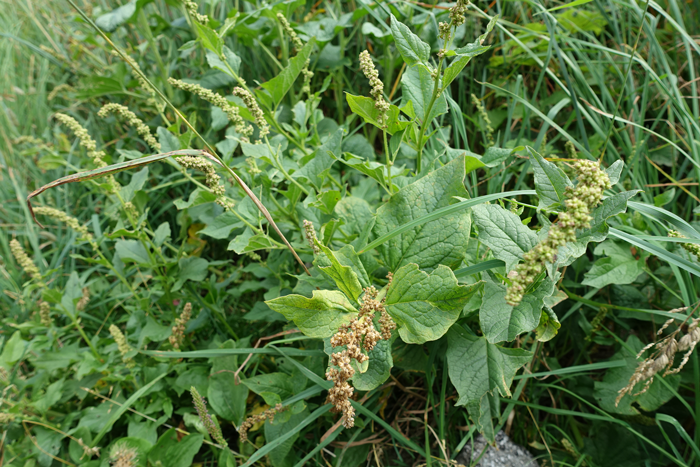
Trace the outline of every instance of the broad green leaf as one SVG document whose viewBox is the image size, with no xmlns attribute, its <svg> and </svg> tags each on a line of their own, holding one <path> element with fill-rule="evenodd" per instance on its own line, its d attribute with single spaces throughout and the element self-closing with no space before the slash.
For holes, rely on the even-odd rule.
<svg viewBox="0 0 700 467">
<path fill-rule="evenodd" d="M 616 407 L 615 403 L 619 390 L 628 385 L 629 380 L 643 358 L 637 359 L 636 355 L 645 345 L 635 336 L 631 336 L 627 339 L 626 346 L 612 357 L 612 361 L 623 360 L 627 365 L 608 369 L 602 381 L 595 382 L 594 396 L 598 401 L 602 409 L 612 413 L 626 415 L 636 415 L 640 413 L 633 404 L 637 405 L 646 412 L 653 412 L 659 408 L 674 397 L 674 392 L 678 389 L 680 382 L 680 375 L 672 375 L 662 378 L 661 373 L 657 374 L 652 384 L 645 393 L 638 395 L 625 395 Z M 639 383 L 632 394 L 639 393 L 645 383 Z"/>
<path fill-rule="evenodd" d="M 629 245 L 622 245 L 609 240 L 597 245 L 593 254 L 604 257 L 597 260 L 585 275 L 582 284 L 597 288 L 601 288 L 611 284 L 631 284 L 643 271 L 643 267 L 645 263 L 644 258 L 637 259 L 632 255 Z"/>
<path fill-rule="evenodd" d="M 454 51 L 456 53 L 456 57 L 444 71 L 442 79 L 442 88 L 446 89 L 449 85 L 460 73 L 473 57 L 477 56 L 489 50 L 490 46 L 484 46 L 483 44 L 487 36 L 492 30 L 498 19 L 497 15 L 490 20 L 484 33 L 478 37 L 476 41 Z"/>
<path fill-rule="evenodd" d="M 474 224 L 479 228 L 478 239 L 492 250 L 494 257 L 506 262 L 506 271 L 512 270 L 522 258 L 523 254 L 534 248 L 538 242 L 537 234 L 522 223 L 521 219 L 515 214 L 496 204 L 483 204 L 472 208 Z"/>
<path fill-rule="evenodd" d="M 206 54 L 207 61 L 210 67 L 218 70 L 226 74 L 235 79 L 236 79 L 239 72 L 241 61 L 240 57 L 227 47 L 225 44 L 222 48 L 222 54 L 218 55 L 210 50 Z"/>
<path fill-rule="evenodd" d="M 395 271 L 402 266 L 411 263 L 418 263 L 422 269 L 431 269 L 441 264 L 454 268 L 460 265 L 466 253 L 472 219 L 467 209 L 424 224 L 394 237 L 377 248 L 389 269 Z M 417 181 L 403 188 L 386 203 L 377 210 L 376 222 L 373 231 L 375 238 L 388 234 L 402 225 L 432 213 L 457 201 L 454 197 L 469 197 L 463 185 L 465 173 L 465 157 L 459 157 Z"/>
<path fill-rule="evenodd" d="M 215 217 L 212 223 L 208 224 L 204 229 L 198 231 L 198 235 L 207 235 L 216 239 L 223 239 L 228 238 L 232 230 L 244 227 L 244 223 L 231 211 L 227 211 Z"/>
<path fill-rule="evenodd" d="M 215 55 L 220 57 L 222 54 L 223 41 L 216 32 L 208 26 L 195 21 L 193 21 L 198 38 L 204 47 L 215 54 Z"/>
<path fill-rule="evenodd" d="M 352 112 L 362 117 L 364 121 L 382 129 L 384 128 L 378 121 L 379 111 L 375 106 L 375 100 L 369 97 L 357 96 L 348 93 L 344 94 Z M 410 122 L 406 121 L 399 121 L 400 110 L 396 105 L 391 105 L 387 114 L 387 126 L 386 130 L 388 134 L 392 134 L 407 127 Z"/>
<path fill-rule="evenodd" d="M 614 162 L 614 163 L 604 170 L 608 176 L 612 185 L 614 185 L 618 183 L 624 164 L 621 159 Z"/>
<path fill-rule="evenodd" d="M 179 290 L 186 281 L 200 282 L 207 278 L 209 262 L 203 258 L 195 257 L 181 258 L 178 264 L 177 280 L 174 285 L 172 290 L 175 291 Z"/>
<path fill-rule="evenodd" d="M 354 196 L 346 196 L 339 201 L 335 207 L 335 213 L 345 221 L 345 227 L 350 233 L 359 234 L 362 232 L 364 226 L 371 222 L 374 216 L 373 210 L 369 203 L 362 198 Z"/>
<path fill-rule="evenodd" d="M 535 178 L 535 186 L 540 202 L 539 206 L 542 208 L 548 208 L 560 206 L 564 206 L 566 189 L 573 186 L 571 182 L 564 172 L 554 164 L 546 160 L 538 153 L 534 149 L 527 147 L 534 172 Z"/>
<path fill-rule="evenodd" d="M 249 227 L 242 233 L 229 242 L 227 249 L 235 251 L 238 254 L 243 254 L 254 251 L 272 249 L 278 247 L 271 240 L 269 237 L 263 234 L 255 234 Z"/>
<path fill-rule="evenodd" d="M 339 252 L 334 252 L 319 242 L 317 246 L 321 249 L 322 253 L 315 258 L 314 263 L 319 269 L 323 273 L 333 280 L 338 288 L 348 297 L 349 297 L 357 303 L 359 298 L 363 292 L 363 287 L 368 287 L 371 283 L 362 263 L 351 245 L 346 245 Z"/>
<path fill-rule="evenodd" d="M 289 60 L 289 65 L 285 68 L 274 78 L 262 84 L 261 87 L 268 91 L 271 97 L 273 106 L 276 108 L 293 85 L 301 71 L 304 67 L 314 47 L 315 39 L 311 38 L 298 54 Z M 258 93 L 259 97 L 262 94 Z"/>
<path fill-rule="evenodd" d="M 243 380 L 243 384 L 256 394 L 271 393 L 277 394 L 283 400 L 290 398 L 294 393 L 298 392 L 293 378 L 288 374 L 280 372 L 272 372 L 259 375 Z"/>
<path fill-rule="evenodd" d="M 350 321 L 355 315 L 356 311 L 343 293 L 338 291 L 315 290 L 311 299 L 300 295 L 289 295 L 266 301 L 267 305 L 273 310 L 283 315 L 289 320 L 293 320 L 301 332 L 310 337 L 326 338 L 336 333 L 340 325 Z"/>
<path fill-rule="evenodd" d="M 180 436 L 175 428 L 171 428 L 162 435 L 149 453 L 148 460 L 152 465 L 159 461 L 163 466 L 178 467 L 187 467 L 191 466 L 195 455 L 198 453 L 203 441 L 203 435 L 199 434 L 191 434 L 179 439 Z"/>
<path fill-rule="evenodd" d="M 142 243 L 136 240 L 118 240 L 115 245 L 115 249 L 121 260 L 126 262 L 127 261 L 134 262 L 138 264 L 150 264 L 150 259 L 148 253 Z"/>
<path fill-rule="evenodd" d="M 205 189 L 197 187 L 194 191 L 191 192 L 189 197 L 187 201 L 183 199 L 176 199 L 173 203 L 179 211 L 188 208 L 193 207 L 212 202 L 216 201 L 216 195 Z"/>
<path fill-rule="evenodd" d="M 133 199 L 135 192 L 141 190 L 145 184 L 148 178 L 149 171 L 148 167 L 144 167 L 141 171 L 135 173 L 132 177 L 129 185 L 122 187 L 120 191 L 120 195 L 124 201 L 130 201 Z"/>
<path fill-rule="evenodd" d="M 344 130 L 339 128 L 317 149 L 309 156 L 308 161 L 302 168 L 293 173 L 293 177 L 297 178 L 301 177 L 306 178 L 319 192 L 324 181 L 328 175 L 332 166 L 340 155 L 341 151 L 341 146 Z"/>
<path fill-rule="evenodd" d="M 25 349 L 28 345 L 28 342 L 22 339 L 20 331 L 15 331 L 9 339 L 5 341 L 5 344 L 2 353 L 0 356 L 0 363 L 10 366 L 19 360 L 24 355 Z"/>
<path fill-rule="evenodd" d="M 561 324 L 556 315 L 549 307 L 545 306 L 541 313 L 539 324 L 535 331 L 537 340 L 541 342 L 546 342 L 552 339 L 557 334 Z"/>
<path fill-rule="evenodd" d="M 436 99 L 430 111 L 430 115 L 426 115 L 427 109 L 431 102 L 435 83 L 429 71 L 422 67 L 415 67 L 413 68 L 408 68 L 401 77 L 402 89 L 402 106 L 406 106 L 411 101 L 416 117 L 421 121 L 431 122 L 434 118 L 447 112 L 447 104 L 443 93 Z"/>
<path fill-rule="evenodd" d="M 482 397 L 488 393 L 496 395 L 496 390 L 502 397 L 511 397 L 510 386 L 517 370 L 531 360 L 533 354 L 522 349 L 506 348 L 489 343 L 485 337 L 478 337 L 456 324 L 447 333 L 448 345 L 446 354 L 450 379 L 458 392 L 459 398 L 455 405 L 480 404 Z"/>
<path fill-rule="evenodd" d="M 348 166 L 353 168 L 382 184 L 386 184 L 387 170 L 386 165 L 373 161 L 369 161 L 349 153 L 344 153 L 344 159 L 340 160 Z"/>
<path fill-rule="evenodd" d="M 418 344 L 439 339 L 459 317 L 463 307 L 481 283 L 465 286 L 459 285 L 453 271 L 441 264 L 429 274 L 419 269 L 417 264 L 411 263 L 402 267 L 394 274 L 392 284 L 387 292 L 385 304 L 387 311 L 397 324 L 399 334 L 404 342 Z"/>
<path fill-rule="evenodd" d="M 391 14 L 391 32 L 397 47 L 408 67 L 412 67 L 418 63 L 428 66 L 430 57 L 430 46 L 423 41 L 406 26 L 400 22 Z"/>
<path fill-rule="evenodd" d="M 498 395 L 488 392 L 482 396 L 480 400 L 466 404 L 467 411 L 477 430 L 491 443 L 495 444 L 495 431 L 493 419 L 500 416 L 500 403 Z"/>
<path fill-rule="evenodd" d="M 109 12 L 102 15 L 95 20 L 95 24 L 104 31 L 109 32 L 116 31 L 117 27 L 127 22 L 137 11 L 137 0 L 131 0 L 131 1 Z"/>
<path fill-rule="evenodd" d="M 554 290 L 554 284 L 549 278 L 545 278 L 534 291 L 525 295 L 520 304 L 514 307 L 506 303 L 505 299 L 506 293 L 506 287 L 489 279 L 486 280 L 482 302 L 479 314 L 481 327 L 485 337 L 492 343 L 514 340 L 520 334 L 534 330 L 538 327 L 544 302 L 544 298 L 550 296 Z"/>
<path fill-rule="evenodd" d="M 368 354 L 369 357 L 367 369 L 362 373 L 356 372 L 351 379 L 353 385 L 357 390 L 368 391 L 376 388 L 382 384 L 389 378 L 393 364 L 392 354 L 391 350 L 393 339 L 389 341 L 380 340 Z"/>
<path fill-rule="evenodd" d="M 295 442 L 299 436 L 299 432 L 297 431 L 269 453 L 268 456 L 273 467 L 293 467 L 297 456 L 292 450 Z M 268 443 L 281 437 L 297 426 L 309 416 L 309 411 L 306 409 L 300 413 L 292 415 L 288 421 L 282 424 L 275 416 L 275 423 L 265 422 L 264 428 L 265 438 Z"/>
</svg>

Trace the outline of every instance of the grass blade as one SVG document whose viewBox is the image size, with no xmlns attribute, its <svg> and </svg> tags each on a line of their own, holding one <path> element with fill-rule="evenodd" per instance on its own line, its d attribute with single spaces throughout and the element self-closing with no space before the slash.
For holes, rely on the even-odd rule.
<svg viewBox="0 0 700 467">
<path fill-rule="evenodd" d="M 101 430 L 92 441 L 91 447 L 95 447 L 97 444 L 113 425 L 130 407 L 159 381 L 167 375 L 167 372 L 165 372 L 137 391 L 122 404 L 110 417 Z"/>
</svg>

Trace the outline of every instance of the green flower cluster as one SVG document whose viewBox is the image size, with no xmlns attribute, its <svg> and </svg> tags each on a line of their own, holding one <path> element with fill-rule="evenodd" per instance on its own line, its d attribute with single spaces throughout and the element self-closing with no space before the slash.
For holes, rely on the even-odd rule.
<svg viewBox="0 0 700 467">
<path fill-rule="evenodd" d="M 64 114 L 58 113 L 53 117 L 71 130 L 80 141 L 80 145 L 86 148 L 88 157 L 90 157 L 98 168 L 102 168 L 108 165 L 104 160 L 106 154 L 102 151 L 97 149 L 97 144 L 91 137 L 86 129 L 76 120 L 74 118 Z M 106 176 L 111 192 L 116 193 L 120 187 L 115 178 L 111 174 Z"/>
<path fill-rule="evenodd" d="M 135 362 L 129 357 L 127 355 L 132 349 L 128 343 L 125 336 L 121 331 L 116 325 L 112 324 L 109 328 L 109 331 L 112 336 L 117 344 L 119 351 L 122 356 L 122 360 L 128 368 L 132 368 L 135 366 Z"/>
<path fill-rule="evenodd" d="M 375 101 L 375 107 L 379 111 L 379 115 L 377 119 L 378 123 L 386 127 L 387 115 L 391 105 L 385 100 L 383 94 L 384 84 L 379 78 L 379 74 L 375 67 L 367 49 L 360 54 L 360 67 L 367 78 L 372 88 L 370 92 L 371 95 Z"/>
<path fill-rule="evenodd" d="M 41 274 L 39 270 L 26 253 L 18 240 L 14 239 L 10 241 L 10 248 L 12 253 L 22 270 L 39 284 L 43 284 Z"/>
<path fill-rule="evenodd" d="M 264 114 L 253 95 L 248 91 L 241 87 L 235 87 L 233 90 L 233 94 L 241 98 L 246 106 L 253 116 L 254 119 L 259 128 L 259 139 L 263 139 L 269 132 L 269 125 L 265 119 Z"/>
<path fill-rule="evenodd" d="M 125 118 L 128 124 L 134 127 L 139 135 L 141 135 L 148 145 L 157 152 L 160 152 L 161 148 L 160 144 L 151 133 L 149 128 L 145 125 L 143 121 L 136 116 L 136 114 L 129 110 L 128 107 L 115 103 L 108 103 L 99 110 L 98 115 L 102 118 L 106 118 L 110 112 L 117 114 Z"/>
<path fill-rule="evenodd" d="M 80 145 L 86 148 L 88 155 L 94 162 L 97 167 L 101 168 L 107 165 L 103 160 L 106 155 L 103 151 L 98 151 L 96 142 L 92 139 L 87 130 L 76 120 L 74 118 L 64 114 L 58 113 L 53 117 L 61 123 L 70 129 L 80 141 Z"/>
<path fill-rule="evenodd" d="M 442 22 L 439 23 L 439 37 L 445 41 L 449 41 L 451 37 L 451 30 L 453 26 L 455 28 L 465 23 L 465 14 L 470 1 L 458 0 L 455 5 L 449 11 L 450 23 Z"/>
<path fill-rule="evenodd" d="M 208 16 L 200 14 L 198 11 L 198 7 L 197 3 L 191 0 L 185 0 L 184 5 L 188 12 L 190 16 L 197 22 L 201 24 L 206 25 L 209 20 Z"/>
<path fill-rule="evenodd" d="M 189 83 L 169 77 L 168 81 L 172 86 L 194 94 L 216 106 L 221 108 L 226 114 L 229 121 L 235 125 L 235 130 L 241 137 L 240 139 L 245 142 L 248 142 L 248 138 L 253 132 L 253 128 L 243 120 L 239 113 L 239 109 L 235 106 L 229 103 L 227 99 L 220 95 L 215 93 L 208 89 L 196 84 Z"/>
<path fill-rule="evenodd" d="M 299 53 L 303 47 L 303 43 L 282 13 L 278 12 L 276 16 L 284 31 L 290 38 L 293 44 L 295 52 Z M 314 74 L 308 68 L 310 63 L 310 59 L 307 59 L 301 73 L 303 76 L 303 84 L 301 92 L 310 94 L 310 81 Z"/>
<path fill-rule="evenodd" d="M 578 175 L 578 183 L 575 188 L 567 188 L 566 211 L 559 214 L 558 222 L 550 226 L 547 238 L 523 256 L 523 262 L 518 265 L 512 274 L 511 283 L 507 290 L 506 301 L 509 305 L 515 306 L 520 303 L 527 288 L 543 270 L 545 263 L 554 263 L 559 248 L 567 243 L 576 241 L 576 230 L 590 227 L 590 210 L 600 203 L 605 189 L 609 189 L 611 185 L 608 175 L 601 170 L 597 162 L 585 160 L 579 160 L 574 163 L 574 168 Z"/>
<path fill-rule="evenodd" d="M 80 234 L 80 238 L 93 244 L 93 236 L 88 230 L 86 226 L 80 224 L 80 222 L 75 218 L 55 208 L 40 206 L 33 209 L 36 215 L 44 215 L 62 222 L 66 224 L 75 231 Z"/>
<path fill-rule="evenodd" d="M 217 423 L 213 420 L 206 407 L 206 402 L 193 385 L 190 390 L 193 400 L 194 405 L 197 411 L 200 420 L 214 440 L 221 446 L 229 446 L 222 434 L 221 429 Z"/>
<path fill-rule="evenodd" d="M 683 248 L 691 254 L 695 256 L 700 260 L 700 245 L 692 243 L 681 243 L 682 248 Z M 688 238 L 677 232 L 679 231 L 671 230 L 668 233 L 668 237 L 681 238 Z"/>
</svg>

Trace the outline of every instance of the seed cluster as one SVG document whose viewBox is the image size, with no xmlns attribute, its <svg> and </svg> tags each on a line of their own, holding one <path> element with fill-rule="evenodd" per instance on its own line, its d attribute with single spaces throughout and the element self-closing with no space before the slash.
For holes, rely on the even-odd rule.
<svg viewBox="0 0 700 467">
<path fill-rule="evenodd" d="M 700 245 L 692 243 L 681 243 L 682 248 L 689 252 L 691 254 L 695 256 L 700 260 Z M 679 231 L 671 230 L 668 233 L 668 237 L 681 238 L 688 238 L 677 232 Z"/>
<path fill-rule="evenodd" d="M 43 284 L 41 274 L 39 270 L 26 253 L 18 240 L 14 239 L 10 241 L 10 249 L 17 262 L 23 271 L 39 284 Z"/>
<path fill-rule="evenodd" d="M 213 163 L 210 161 L 201 157 L 191 156 L 182 156 L 175 159 L 184 167 L 191 168 L 205 173 L 205 183 L 212 193 L 217 196 L 215 201 L 227 211 L 234 209 L 234 203 L 225 197 L 225 187 L 220 183 L 221 179 L 219 175 L 217 174 Z"/>
<path fill-rule="evenodd" d="M 585 160 L 579 160 L 574 163 L 574 168 L 578 175 L 578 183 L 575 189 L 567 188 L 566 211 L 559 214 L 558 222 L 551 225 L 546 239 L 524 255 L 523 260 L 516 268 L 511 277 L 511 284 L 507 289 L 506 302 L 514 307 L 521 302 L 526 289 L 542 270 L 546 263 L 554 263 L 559 248 L 567 243 L 576 241 L 576 230 L 589 228 L 591 219 L 590 210 L 599 204 L 602 198 L 604 190 L 611 187 L 608 175 L 601 170 L 597 162 Z"/>
<path fill-rule="evenodd" d="M 119 351 L 122 356 L 122 360 L 128 368 L 134 367 L 135 363 L 130 357 L 127 357 L 127 354 L 133 350 L 131 346 L 127 342 L 126 338 L 121 331 L 116 325 L 112 324 L 109 329 L 110 333 L 117 344 Z"/>
<path fill-rule="evenodd" d="M 214 422 L 206 407 L 206 402 L 193 385 L 190 390 L 193 400 L 194 405 L 198 414 L 200 420 L 214 440 L 221 446 L 228 446 L 228 444 L 223 437 L 221 430 L 218 424 Z"/>
<path fill-rule="evenodd" d="M 184 339 L 185 329 L 186 325 L 191 318 L 192 306 L 190 302 L 186 303 L 182 312 L 179 317 L 175 319 L 175 324 L 172 328 L 172 333 L 170 337 L 169 336 L 169 341 L 173 347 L 173 348 L 177 349 L 181 346 Z"/>
<path fill-rule="evenodd" d="M 303 47 L 303 43 L 282 13 L 278 12 L 277 14 L 277 18 L 286 34 L 290 36 L 295 52 L 298 54 Z M 307 59 L 301 73 L 303 77 L 303 83 L 301 93 L 305 93 L 310 94 L 310 81 L 314 74 L 314 73 L 309 70 L 310 59 Z"/>
<path fill-rule="evenodd" d="M 151 133 L 149 128 L 145 125 L 143 121 L 136 116 L 136 114 L 129 110 L 128 107 L 115 103 L 108 103 L 99 110 L 98 115 L 102 118 L 106 118 L 110 112 L 114 113 L 121 116 L 126 119 L 127 123 L 135 128 L 138 134 L 142 136 L 142 137 L 151 148 L 160 153 L 161 148 L 160 144 Z"/>
<path fill-rule="evenodd" d="M 305 231 L 305 235 L 308 243 L 313 251 L 314 255 L 320 254 L 320 249 L 316 243 L 318 241 L 313 223 L 307 220 L 303 220 L 303 226 Z"/>
<path fill-rule="evenodd" d="M 84 147 L 88 151 L 88 155 L 94 162 L 96 166 L 100 168 L 108 165 L 104 162 L 105 152 L 97 150 L 97 145 L 88 132 L 77 120 L 65 114 L 57 113 L 54 118 L 70 129 L 80 141 L 80 145 Z"/>
<path fill-rule="evenodd" d="M 238 107 L 231 104 L 222 96 L 211 91 L 199 85 L 178 80 L 170 77 L 168 81 L 172 86 L 194 94 L 216 106 L 222 109 L 227 116 L 228 120 L 235 125 L 236 132 L 241 136 L 241 141 L 248 142 L 248 138 L 253 132 L 253 127 L 246 123 L 240 115 Z"/>
<path fill-rule="evenodd" d="M 449 10 L 450 23 L 442 22 L 439 23 L 439 37 L 446 41 L 450 40 L 451 34 L 451 29 L 452 27 L 456 28 L 465 22 L 465 15 L 469 1 L 462 0 L 458 0 L 454 6 Z"/>
<path fill-rule="evenodd" d="M 246 106 L 254 117 L 256 124 L 259 128 L 259 139 L 263 139 L 269 132 L 269 125 L 265 119 L 264 114 L 253 95 L 245 89 L 240 87 L 235 87 L 233 90 L 233 94 L 241 98 Z"/>
<path fill-rule="evenodd" d="M 150 96 L 146 103 L 154 107 L 159 108 L 163 107 L 165 103 L 161 101 L 152 87 L 142 76 L 142 70 L 139 65 L 138 62 L 131 57 L 123 53 L 122 55 L 113 50 L 111 54 L 117 57 L 125 59 L 132 68 L 134 76 L 143 90 L 147 92 Z"/>
<path fill-rule="evenodd" d="M 364 74 L 367 78 L 371 87 L 370 93 L 375 101 L 375 107 L 379 112 L 377 120 L 385 129 L 387 125 L 387 115 L 391 105 L 385 100 L 383 94 L 384 84 L 379 78 L 379 74 L 367 50 L 365 50 L 359 55 L 360 63 L 360 67 Z"/>
<path fill-rule="evenodd" d="M 79 311 L 83 311 L 89 302 L 90 300 L 90 296 L 89 289 L 85 286 L 82 290 L 82 296 L 79 300 L 76 305 L 76 310 Z"/>
<path fill-rule="evenodd" d="M 135 467 L 138 462 L 138 457 L 136 449 L 127 446 L 126 443 L 117 443 L 112 449 L 110 453 L 110 462 L 113 467 Z"/>
<path fill-rule="evenodd" d="M 39 313 L 41 324 L 44 326 L 49 327 L 53 324 L 50 315 L 50 306 L 48 302 L 42 300 L 39 307 Z"/>
<path fill-rule="evenodd" d="M 674 332 L 657 342 L 653 342 L 644 347 L 637 355 L 638 360 L 646 350 L 654 348 L 652 355 L 641 362 L 631 377 L 627 385 L 619 391 L 616 400 L 616 407 L 623 397 L 628 394 L 635 396 L 642 394 L 648 390 L 657 374 L 663 370 L 663 377 L 679 372 L 687 363 L 696 346 L 700 340 L 700 318 L 690 319 L 686 333 L 679 338 L 683 326 L 678 327 Z M 667 327 L 677 319 L 671 318 L 664 323 L 656 335 L 661 335 Z M 678 367 L 673 368 L 676 353 L 685 352 Z M 640 382 L 645 382 L 641 390 L 635 393 L 634 389 Z M 687 307 L 670 310 L 671 313 L 687 310 Z"/>
<path fill-rule="evenodd" d="M 481 100 L 475 95 L 471 93 L 471 101 L 475 106 L 481 118 L 484 122 L 486 126 L 487 138 L 489 147 L 495 145 L 494 136 L 494 130 L 491 121 L 485 108 Z"/>
<path fill-rule="evenodd" d="M 97 149 L 97 143 L 92 139 L 87 130 L 76 120 L 74 118 L 64 114 L 58 113 L 53 117 L 71 130 L 80 141 L 80 145 L 86 148 L 88 157 L 92 159 L 97 168 L 102 168 L 108 165 L 104 160 L 106 156 L 105 152 Z M 113 175 L 109 174 L 106 177 L 112 193 L 116 193 L 119 189 L 119 185 Z"/>
<path fill-rule="evenodd" d="M 356 373 L 350 362 L 354 359 L 359 365 L 369 359 L 367 353 L 372 350 L 380 339 L 391 339 L 391 332 L 397 326 L 385 310 L 384 299 L 377 300 L 378 291 L 372 286 L 364 289 L 364 295 L 357 318 L 353 319 L 347 324 L 341 325 L 337 333 L 330 338 L 332 347 L 346 346 L 345 350 L 333 353 L 330 358 L 330 367 L 326 373 L 326 378 L 335 384 L 329 391 L 326 402 L 334 405 L 333 412 L 343 414 L 342 423 L 347 428 L 353 427 L 355 411 L 350 402 L 354 389 L 347 381 Z M 380 313 L 380 332 L 375 327 L 373 321 L 376 313 Z"/>
<path fill-rule="evenodd" d="M 256 424 L 260 422 L 264 422 L 266 419 L 273 423 L 275 415 L 287 409 L 288 408 L 280 403 L 279 402 L 276 406 L 264 411 L 264 412 L 250 416 L 242 423 L 238 430 L 241 441 L 244 442 L 248 439 L 248 431 Z"/>
<path fill-rule="evenodd" d="M 209 20 L 208 16 L 200 14 L 198 11 L 198 7 L 197 3 L 191 0 L 185 0 L 184 5 L 188 12 L 190 16 L 197 22 L 201 24 L 206 25 Z"/>
<path fill-rule="evenodd" d="M 93 243 L 93 236 L 88 230 L 86 226 L 82 225 L 77 219 L 55 208 L 44 206 L 34 207 L 35 214 L 42 215 L 55 219 L 66 224 L 75 231 L 80 234 L 80 238 Z"/>
</svg>

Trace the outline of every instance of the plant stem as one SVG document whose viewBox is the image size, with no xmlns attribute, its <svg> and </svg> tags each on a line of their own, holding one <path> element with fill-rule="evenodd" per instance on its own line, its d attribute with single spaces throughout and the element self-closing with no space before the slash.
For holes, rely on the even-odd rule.
<svg viewBox="0 0 700 467">
<path fill-rule="evenodd" d="M 428 118 L 437 99 L 441 91 L 439 84 L 440 80 L 439 81 L 440 74 L 444 60 L 444 58 L 441 58 L 438 65 L 433 92 L 429 104 L 425 110 L 424 115 L 423 122 L 420 129 L 418 140 L 418 150 L 416 166 L 416 174 L 420 173 L 422 162 L 422 153 L 424 145 L 423 141 L 423 137 L 430 122 Z"/>
</svg>

